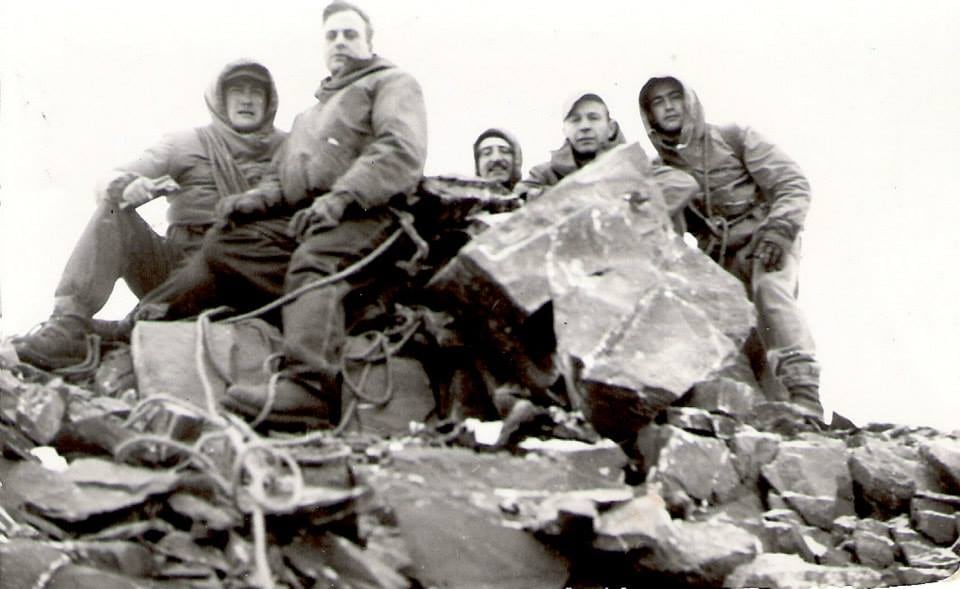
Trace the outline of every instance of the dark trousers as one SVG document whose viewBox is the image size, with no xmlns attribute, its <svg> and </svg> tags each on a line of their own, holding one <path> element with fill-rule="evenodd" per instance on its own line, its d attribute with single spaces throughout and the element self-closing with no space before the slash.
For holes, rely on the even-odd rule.
<svg viewBox="0 0 960 589">
<path fill-rule="evenodd" d="M 290 216 L 284 215 L 232 227 L 216 227 L 208 233 L 201 249 L 201 259 L 215 280 L 218 301 L 240 309 L 254 308 L 308 284 L 343 270 L 373 251 L 391 235 L 398 225 L 390 212 L 385 209 L 365 212 L 355 217 L 347 217 L 336 227 L 298 242 L 285 233 Z M 318 388 L 333 391 L 340 369 L 346 329 L 344 299 L 361 284 L 369 284 L 370 273 L 379 271 L 375 268 L 349 279 L 311 290 L 286 305 L 282 312 L 286 371 L 293 378 Z M 194 304 L 189 293 L 172 290 L 175 305 L 183 308 Z"/>
</svg>

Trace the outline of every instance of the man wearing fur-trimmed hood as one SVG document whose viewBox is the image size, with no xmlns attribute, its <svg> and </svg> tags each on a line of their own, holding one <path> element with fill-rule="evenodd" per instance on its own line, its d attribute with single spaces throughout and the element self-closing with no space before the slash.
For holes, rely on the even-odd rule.
<svg viewBox="0 0 960 589">
<path fill-rule="evenodd" d="M 210 125 L 171 133 L 130 163 L 120 166 L 105 178 L 97 192 L 98 206 L 72 252 L 55 293 L 55 305 L 51 318 L 30 334 L 13 340 L 20 359 L 46 369 L 59 369 L 81 363 L 89 352 L 88 335 L 94 330 L 91 318 L 107 301 L 118 279 L 124 279 L 132 292 L 140 298 L 161 284 L 200 244 L 205 233 L 217 220 L 216 206 L 225 197 L 246 190 L 260 182 L 285 134 L 273 127 L 278 104 L 277 91 L 270 72 L 259 62 L 243 59 L 225 65 L 205 93 L 205 101 L 212 118 Z M 138 206 L 161 195 L 168 199 L 166 236 L 157 235 L 136 211 Z"/>
<path fill-rule="evenodd" d="M 789 394 L 792 403 L 803 417 L 823 419 L 819 393 L 819 366 L 814 357 L 814 342 L 796 300 L 801 235 L 810 201 L 810 185 L 796 163 L 781 150 L 751 128 L 737 125 L 717 126 L 706 123 L 701 103 L 694 92 L 675 77 L 654 77 L 645 84 L 639 94 L 640 113 L 651 141 L 665 164 L 686 171 L 695 177 L 700 186 L 699 193 L 686 208 L 687 229 L 698 239 L 699 246 L 725 268 L 744 282 L 758 310 L 760 337 L 772 372 Z"/>
<path fill-rule="evenodd" d="M 522 176 L 522 153 L 520 144 L 512 134 L 502 129 L 496 128 L 491 128 L 482 132 L 473 144 L 473 150 L 476 174 L 483 179 L 499 183 L 509 190 L 513 189 Z"/>
</svg>

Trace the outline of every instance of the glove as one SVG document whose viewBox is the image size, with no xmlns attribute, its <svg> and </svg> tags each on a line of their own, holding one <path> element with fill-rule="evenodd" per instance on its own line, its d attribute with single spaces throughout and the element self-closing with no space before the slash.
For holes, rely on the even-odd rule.
<svg viewBox="0 0 960 589">
<path fill-rule="evenodd" d="M 160 196 L 171 194 L 179 189 L 179 185 L 169 176 L 162 176 L 156 179 L 139 176 L 129 183 L 123 190 L 119 207 L 123 209 L 130 207 L 136 208 Z"/>
<path fill-rule="evenodd" d="M 258 188 L 253 188 L 242 193 L 230 195 L 220 200 L 217 204 L 216 209 L 217 215 L 229 222 L 234 222 L 242 218 L 255 215 L 261 215 L 269 210 L 271 204 L 269 200 L 268 195 Z"/>
<path fill-rule="evenodd" d="M 750 256 L 760 263 L 765 272 L 774 272 L 782 270 L 786 261 L 786 256 L 793 244 L 793 240 L 776 229 L 769 229 L 760 231 L 755 240 L 755 244 Z"/>
<path fill-rule="evenodd" d="M 287 228 L 287 233 L 298 241 L 302 241 L 308 237 L 322 231 L 334 228 L 338 225 L 347 207 L 352 200 L 348 195 L 327 193 L 315 198 L 310 206 L 300 210 L 291 219 Z"/>
</svg>

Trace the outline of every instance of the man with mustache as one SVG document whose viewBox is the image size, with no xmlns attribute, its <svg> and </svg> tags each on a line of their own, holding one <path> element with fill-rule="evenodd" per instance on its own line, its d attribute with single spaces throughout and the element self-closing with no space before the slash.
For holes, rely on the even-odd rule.
<svg viewBox="0 0 960 589">
<path fill-rule="evenodd" d="M 213 277 L 220 300 L 239 309 L 260 305 L 347 268 L 383 244 L 400 226 L 389 205 L 396 198 L 411 194 L 421 179 L 427 144 L 426 115 L 421 87 L 412 76 L 372 52 L 372 25 L 367 14 L 352 4 L 336 1 L 324 8 L 322 29 L 329 75 L 315 93 L 318 102 L 297 116 L 288 137 L 274 160 L 274 174 L 247 193 L 234 196 L 221 209 L 228 223 L 217 226 L 204 242 L 200 258 Z M 310 417 L 316 423 L 333 424 L 339 416 L 342 351 L 346 341 L 345 297 L 350 293 L 368 294 L 357 285 L 377 278 L 375 270 L 306 291 L 282 308 L 283 351 L 282 368 L 267 386 L 231 386 L 223 403 L 234 410 L 254 417 L 267 408 L 272 422 Z M 169 305 L 168 317 L 178 316 L 195 293 L 187 292 L 162 302 Z"/>
<path fill-rule="evenodd" d="M 522 155 L 520 144 L 513 135 L 503 129 L 495 128 L 490 128 L 480 134 L 473 145 L 476 174 L 486 180 L 499 183 L 508 190 L 512 190 L 521 177 Z"/>
<path fill-rule="evenodd" d="M 748 127 L 734 126 L 720 127 L 706 123 L 702 106 L 694 91 L 674 77 L 658 77 L 649 79 L 638 94 L 642 118 L 651 140 L 665 164 L 687 172 L 695 177 L 700 186 L 699 192 L 686 208 L 686 227 L 698 240 L 699 247 L 744 283 L 757 308 L 759 319 L 758 330 L 771 371 L 789 395 L 791 403 L 803 419 L 821 421 L 824 415 L 819 395 L 819 366 L 815 358 L 813 340 L 797 302 L 800 237 L 810 202 L 810 186 L 798 165 L 776 146 Z"/>
<path fill-rule="evenodd" d="M 600 154 L 626 141 L 617 122 L 611 118 L 608 108 L 602 98 L 593 93 L 583 93 L 565 105 L 563 122 L 564 144 L 552 152 L 550 161 L 536 166 L 530 170 L 528 177 L 518 184 L 515 191 L 528 200 L 538 197 L 547 187 L 557 184 L 560 180 L 591 162 Z"/>
<path fill-rule="evenodd" d="M 172 133 L 134 160 L 120 167 L 103 181 L 98 193 L 98 206 L 72 252 L 55 292 L 54 310 L 50 318 L 27 335 L 12 339 L 20 360 L 44 369 L 57 370 L 81 364 L 92 353 L 94 324 L 91 319 L 107 301 L 117 280 L 123 278 L 136 296 L 143 297 L 184 265 L 189 253 L 197 251 L 205 234 L 218 218 L 214 208 L 229 195 L 242 192 L 260 182 L 285 134 L 273 126 L 278 104 L 276 88 L 267 68 L 251 60 L 240 60 L 225 66 L 204 95 L 212 120 L 209 126 Z M 140 205 L 158 196 L 166 196 L 169 203 L 167 217 L 169 224 L 165 237 L 158 236 L 135 210 Z"/>
</svg>

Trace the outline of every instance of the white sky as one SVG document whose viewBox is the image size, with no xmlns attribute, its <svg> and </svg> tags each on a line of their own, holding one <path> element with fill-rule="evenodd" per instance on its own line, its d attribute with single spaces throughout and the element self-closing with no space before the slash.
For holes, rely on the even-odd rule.
<svg viewBox="0 0 960 589">
<path fill-rule="evenodd" d="M 686 79 L 702 98 L 709 121 L 748 123 L 784 147 L 809 174 L 814 190 L 801 277 L 801 301 L 814 331 L 824 368 L 822 395 L 826 404 L 859 422 L 890 421 L 956 429 L 960 412 L 960 378 L 958 350 L 960 283 L 956 273 L 960 209 L 951 180 L 960 153 L 958 99 L 960 92 L 960 3 L 936 1 L 743 2 L 674 1 L 649 3 L 609 1 L 490 0 L 485 3 L 361 0 L 375 22 L 374 50 L 415 74 L 425 88 L 431 142 L 426 173 L 472 173 L 471 142 L 484 127 L 501 126 L 516 132 L 523 146 L 526 171 L 561 142 L 559 105 L 576 90 L 589 89 L 604 95 L 629 139 L 645 142 L 635 94 L 650 74 L 675 73 Z M 134 157 L 167 131 L 207 124 L 202 92 L 224 63 L 241 56 L 258 58 L 274 72 L 280 92 L 279 127 L 287 129 L 294 115 L 314 102 L 312 93 L 325 73 L 319 34 L 322 0 L 277 2 L 170 0 L 160 3 L 0 0 L 0 270 L 5 334 L 19 333 L 48 316 L 58 275 L 93 206 L 93 185 L 105 171 Z M 101 316 L 119 317 L 134 303 L 129 294 L 116 297 Z M 146 214 L 162 219 L 163 204 L 153 203 Z"/>
</svg>

